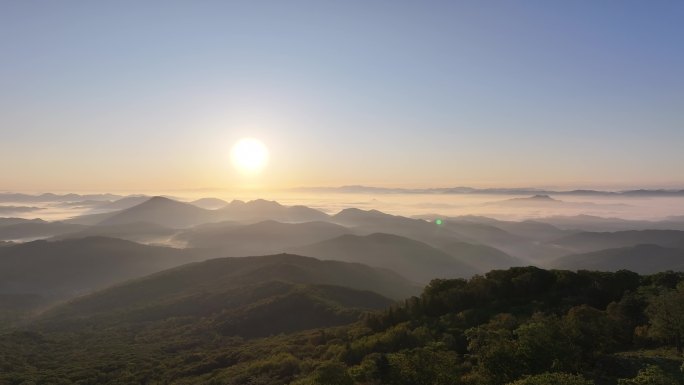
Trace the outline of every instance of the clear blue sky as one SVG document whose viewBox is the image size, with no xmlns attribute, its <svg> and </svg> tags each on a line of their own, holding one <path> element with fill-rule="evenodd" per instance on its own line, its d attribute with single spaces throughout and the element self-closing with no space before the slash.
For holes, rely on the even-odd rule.
<svg viewBox="0 0 684 385">
<path fill-rule="evenodd" d="M 272 161 L 256 183 L 268 187 L 357 184 L 393 186 L 483 186 L 662 187 L 684 186 L 684 1 L 53 1 L 12 0 L 0 2 L 0 190 L 232 187 L 243 183 L 229 165 L 230 144 L 241 137 L 258 137 L 270 148 Z"/>
</svg>

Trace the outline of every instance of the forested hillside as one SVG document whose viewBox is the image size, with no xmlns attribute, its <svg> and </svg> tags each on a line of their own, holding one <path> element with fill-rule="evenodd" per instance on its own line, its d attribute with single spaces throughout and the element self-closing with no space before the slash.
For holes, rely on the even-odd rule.
<svg viewBox="0 0 684 385">
<path fill-rule="evenodd" d="M 188 314 L 150 323 L 138 319 L 134 328 L 129 322 L 113 323 L 114 311 L 103 322 L 93 315 L 88 323 L 64 318 L 56 329 L 49 317 L 28 327 L 3 335 L 0 341 L 0 384 L 134 384 L 385 384 L 409 385 L 418 384 L 520 385 L 549 384 L 683 384 L 681 351 L 684 332 L 684 273 L 661 273 L 645 277 L 624 270 L 615 273 L 552 271 L 529 267 L 495 271 L 471 279 L 435 280 L 419 295 L 379 312 L 368 312 L 356 323 L 334 328 L 315 328 L 294 333 L 271 335 L 245 333 L 243 329 L 222 329 L 213 321 L 235 319 L 230 313 L 206 321 Z M 283 298 L 319 298 L 313 302 L 342 305 L 349 296 L 342 291 L 323 288 L 292 292 Z M 286 323 L 291 314 L 276 311 L 264 313 L 271 324 Z M 68 322 L 76 322 L 77 328 L 68 328 Z M 355 292 L 356 304 L 363 297 Z"/>
</svg>

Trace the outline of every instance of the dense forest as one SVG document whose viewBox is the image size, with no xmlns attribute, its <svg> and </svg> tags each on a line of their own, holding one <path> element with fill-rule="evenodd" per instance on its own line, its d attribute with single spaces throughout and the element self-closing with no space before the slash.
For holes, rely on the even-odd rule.
<svg viewBox="0 0 684 385">
<path fill-rule="evenodd" d="M 379 311 L 356 312 L 358 321 L 345 325 L 284 332 L 278 326 L 280 316 L 292 324 L 294 314 L 311 303 L 287 302 L 289 312 L 262 311 L 270 305 L 282 306 L 275 296 L 261 303 L 261 310 L 238 329 L 227 329 L 217 318 L 184 316 L 134 319 L 122 308 L 104 318 L 95 316 L 57 320 L 46 317 L 4 333 L 0 339 L 0 384 L 286 384 L 470 384 L 474 385 L 595 384 L 684 384 L 682 350 L 684 330 L 684 273 L 665 272 L 644 277 L 625 270 L 614 273 L 582 271 L 576 272 L 522 267 L 494 271 L 468 279 L 434 280 L 418 295 Z M 325 306 L 325 312 L 307 311 L 302 315 L 309 318 L 322 316 L 345 319 L 351 314 L 341 301 L 331 301 L 317 288 L 313 307 Z M 309 299 L 313 289 L 298 287 L 297 292 L 306 292 Z M 263 328 L 273 325 L 270 333 Z M 111 320 L 119 315 L 121 322 Z"/>
</svg>

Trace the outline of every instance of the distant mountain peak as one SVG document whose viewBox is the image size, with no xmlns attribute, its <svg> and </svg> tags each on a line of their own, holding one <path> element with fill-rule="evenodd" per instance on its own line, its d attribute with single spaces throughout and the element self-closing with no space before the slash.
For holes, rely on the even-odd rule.
<svg viewBox="0 0 684 385">
<path fill-rule="evenodd" d="M 154 196 L 142 203 L 155 204 L 175 203 L 181 203 L 165 197 L 161 196 Z"/>
<path fill-rule="evenodd" d="M 548 195 L 544 194 L 537 194 L 527 199 L 536 200 L 542 200 L 553 201 L 557 201 L 557 200 L 552 198 Z"/>
</svg>

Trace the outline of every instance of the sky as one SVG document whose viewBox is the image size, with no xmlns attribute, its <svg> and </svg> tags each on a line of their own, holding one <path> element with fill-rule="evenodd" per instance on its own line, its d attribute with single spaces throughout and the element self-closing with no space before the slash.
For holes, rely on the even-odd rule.
<svg viewBox="0 0 684 385">
<path fill-rule="evenodd" d="M 0 191 L 98 191 L 194 189 L 274 189 L 305 186 L 367 185 L 395 187 L 473 186 L 598 188 L 611 189 L 639 187 L 684 188 L 684 2 L 672 0 L 640 1 L 182 1 L 58 1 L 8 0 L 0 4 Z M 243 137 L 259 138 L 269 149 L 269 165 L 258 175 L 243 176 L 230 163 L 230 146 Z"/>
</svg>

